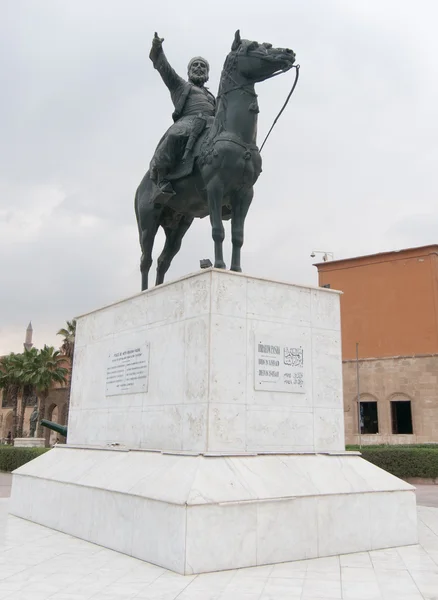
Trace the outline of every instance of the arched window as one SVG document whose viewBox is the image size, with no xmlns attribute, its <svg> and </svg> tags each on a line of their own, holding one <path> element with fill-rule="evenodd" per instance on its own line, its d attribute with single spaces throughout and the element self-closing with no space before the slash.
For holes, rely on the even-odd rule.
<svg viewBox="0 0 438 600">
<path fill-rule="evenodd" d="M 378 407 L 377 398 L 370 394 L 360 394 L 360 434 L 379 434 L 378 413 Z"/>
<path fill-rule="evenodd" d="M 390 399 L 392 431 L 393 434 L 413 434 L 412 410 L 410 398 L 402 394 L 394 394 Z"/>
</svg>

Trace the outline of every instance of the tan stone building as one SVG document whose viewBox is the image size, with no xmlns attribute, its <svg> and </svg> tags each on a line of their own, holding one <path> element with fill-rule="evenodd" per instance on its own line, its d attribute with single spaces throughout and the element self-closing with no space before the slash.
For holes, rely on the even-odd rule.
<svg viewBox="0 0 438 600">
<path fill-rule="evenodd" d="M 68 408 L 67 404 L 68 396 L 68 389 L 65 387 L 56 387 L 51 390 L 47 399 L 47 419 L 54 421 L 63 425 L 67 424 L 68 414 Z M 8 404 L 2 390 L 0 390 L 0 443 L 7 443 L 12 429 L 13 407 Z M 30 422 L 30 417 L 36 403 L 36 397 L 25 409 L 23 432 L 24 437 L 29 436 Z M 47 444 L 53 444 L 58 438 L 61 443 L 65 440 L 55 432 L 44 429 Z M 26 332 L 24 348 L 32 348 L 32 326 L 30 322 Z M 20 415 L 22 398 L 18 398 L 18 415 Z"/>
<path fill-rule="evenodd" d="M 388 443 L 425 443 L 438 442 L 438 245 L 415 248 L 317 264 L 319 276 L 319 285 L 341 290 L 341 316 L 346 444 L 361 442 L 365 444 Z"/>
</svg>

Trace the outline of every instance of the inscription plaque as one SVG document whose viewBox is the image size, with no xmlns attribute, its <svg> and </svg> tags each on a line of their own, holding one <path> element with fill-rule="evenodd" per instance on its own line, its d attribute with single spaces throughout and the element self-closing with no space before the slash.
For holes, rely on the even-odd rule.
<svg viewBox="0 0 438 600">
<path fill-rule="evenodd" d="M 149 343 L 143 343 L 136 346 L 109 353 L 106 374 L 106 396 L 143 392 L 147 392 L 148 386 L 149 354 Z"/>
<path fill-rule="evenodd" d="M 305 393 L 305 387 L 304 366 L 305 354 L 303 344 L 293 339 L 288 339 L 281 341 L 279 339 L 262 336 L 255 336 L 255 362 L 254 366 L 255 380 L 255 390 L 301 393 Z"/>
</svg>

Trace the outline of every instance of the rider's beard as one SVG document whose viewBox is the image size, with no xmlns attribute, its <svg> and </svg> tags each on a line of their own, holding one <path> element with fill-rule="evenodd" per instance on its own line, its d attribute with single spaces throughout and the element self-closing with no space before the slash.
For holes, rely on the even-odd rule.
<svg viewBox="0 0 438 600">
<path fill-rule="evenodd" d="M 198 74 L 192 71 L 191 70 L 189 78 L 191 82 L 198 86 L 201 86 L 205 84 L 209 77 L 203 74 Z"/>
</svg>

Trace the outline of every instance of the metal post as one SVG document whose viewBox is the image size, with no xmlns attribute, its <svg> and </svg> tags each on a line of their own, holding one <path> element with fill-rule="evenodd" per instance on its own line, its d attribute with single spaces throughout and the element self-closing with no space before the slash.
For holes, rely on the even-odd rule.
<svg viewBox="0 0 438 600">
<path fill-rule="evenodd" d="M 359 444 L 360 450 L 362 445 L 361 442 L 361 422 L 360 399 L 360 395 L 359 372 L 359 344 L 360 343 L 356 342 L 356 364 L 357 386 L 357 400 L 358 422 Z"/>
</svg>

